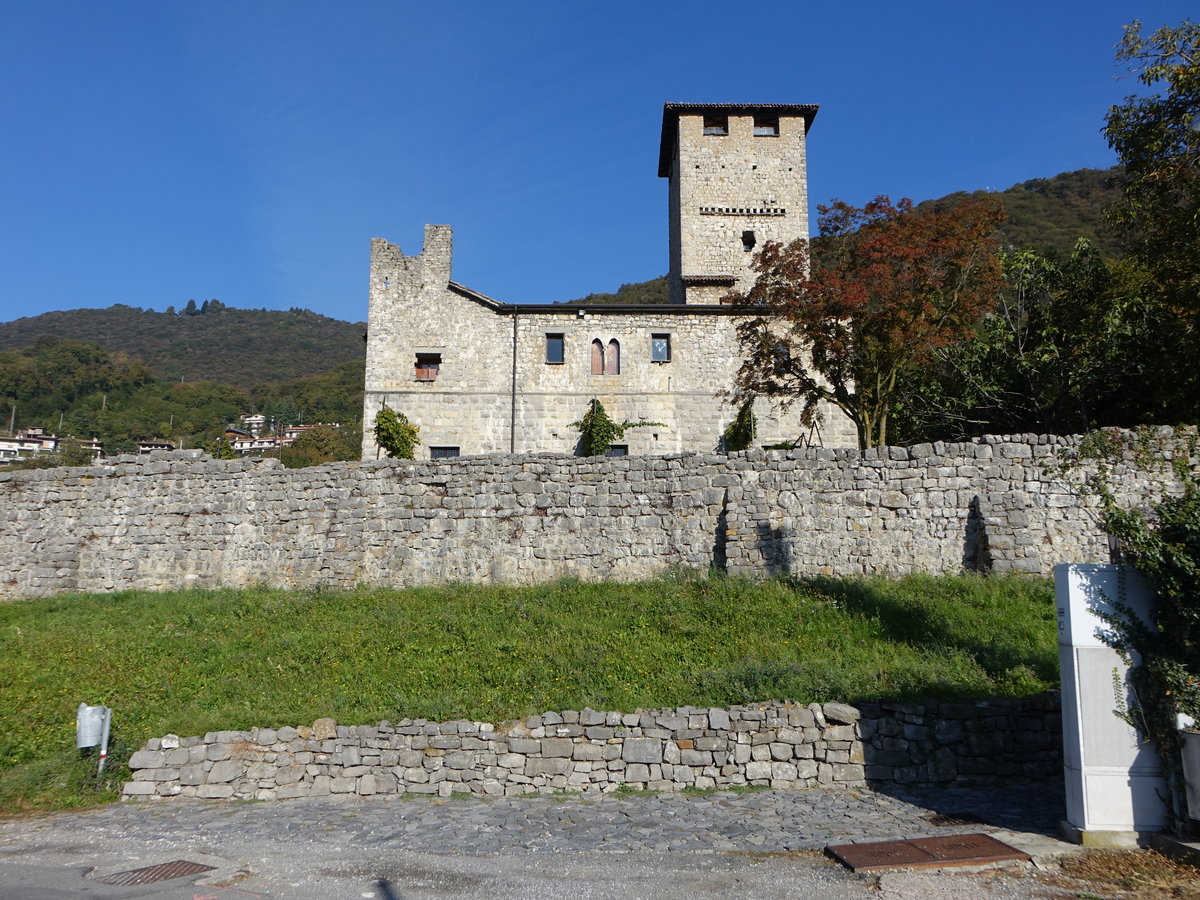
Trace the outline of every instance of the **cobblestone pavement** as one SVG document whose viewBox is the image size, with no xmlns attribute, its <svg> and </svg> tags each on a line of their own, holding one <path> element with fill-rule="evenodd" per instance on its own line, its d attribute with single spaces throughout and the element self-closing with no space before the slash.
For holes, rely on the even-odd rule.
<svg viewBox="0 0 1200 900">
<path fill-rule="evenodd" d="M 1064 812 L 1061 789 L 1020 785 L 1004 791 L 924 791 L 903 796 L 849 789 L 678 795 L 548 796 L 491 800 L 387 797 L 237 803 L 175 800 L 161 803 L 115 805 L 92 811 L 0 822 L 0 883 L 25 887 L 19 894 L 0 889 L 0 897 L 98 896 L 207 897 L 204 887 L 178 881 L 118 894 L 88 881 L 89 892 L 37 893 L 25 867 L 64 866 L 78 879 L 88 867 L 112 872 L 172 859 L 213 860 L 217 873 L 202 880 L 221 896 L 237 891 L 272 897 L 346 896 L 363 897 L 478 896 L 553 896 L 592 896 L 588 872 L 613 887 L 611 867 L 619 862 L 623 878 L 642 871 L 662 873 L 627 887 L 625 896 L 673 896 L 681 885 L 707 872 L 689 891 L 718 894 L 740 877 L 768 879 L 755 887 L 767 896 L 797 896 L 797 865 L 820 884 L 820 896 L 865 896 L 866 882 L 824 862 L 814 853 L 829 844 L 978 831 L 1014 831 L 1052 835 Z M 570 859 L 576 860 L 577 878 L 552 889 L 542 877 Z M 971 813 L 983 823 L 940 827 L 929 820 L 935 814 Z M 493 880 L 503 870 L 509 879 L 503 889 Z M 773 877 L 778 877 L 784 893 L 772 894 Z M 778 865 L 761 865 L 775 856 Z"/>
</svg>

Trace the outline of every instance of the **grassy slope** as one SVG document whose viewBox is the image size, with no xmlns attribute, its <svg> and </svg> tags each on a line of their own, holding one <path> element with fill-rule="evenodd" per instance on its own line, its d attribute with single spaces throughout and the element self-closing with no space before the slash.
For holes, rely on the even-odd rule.
<svg viewBox="0 0 1200 900">
<path fill-rule="evenodd" d="M 591 585 L 568 581 L 530 588 L 450 586 L 424 589 L 286 592 L 267 589 L 67 596 L 0 606 L 0 811 L 80 805 L 111 799 L 122 775 L 121 759 L 152 735 L 307 723 L 327 714 L 346 724 L 412 717 L 502 720 L 533 712 L 589 706 L 600 709 L 749 702 L 777 697 L 801 701 L 930 696 L 977 697 L 1038 692 L 1058 681 L 1052 591 L 1047 581 L 956 577 L 793 583 L 682 576 L 648 583 Z M 74 712 L 80 701 L 114 707 L 114 762 L 111 779 L 97 792 L 73 744 Z"/>
</svg>

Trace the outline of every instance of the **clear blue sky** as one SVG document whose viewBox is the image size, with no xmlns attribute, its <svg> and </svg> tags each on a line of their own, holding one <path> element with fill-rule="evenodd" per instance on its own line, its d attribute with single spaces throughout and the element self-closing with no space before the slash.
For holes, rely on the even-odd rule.
<svg viewBox="0 0 1200 900">
<path fill-rule="evenodd" d="M 121 303 L 160 310 L 214 297 L 236 307 L 306 308 L 341 319 L 365 319 L 369 238 L 386 237 L 415 254 L 425 222 L 455 226 L 455 280 L 506 302 L 552 302 L 659 276 L 667 267 L 666 183 L 655 174 L 663 102 L 816 102 L 821 108 L 810 134 L 810 194 L 814 204 L 836 196 L 858 204 L 879 193 L 925 199 L 957 190 L 1002 189 L 1029 178 L 1115 162 L 1099 131 L 1107 106 L 1142 88 L 1112 63 L 1122 25 L 1138 17 L 1150 28 L 1196 16 L 1195 2 L 1052 2 L 708 2 L 441 2 L 200 2 L 63 0 L 6 4 L 0 39 L 0 322 L 49 310 Z"/>
</svg>

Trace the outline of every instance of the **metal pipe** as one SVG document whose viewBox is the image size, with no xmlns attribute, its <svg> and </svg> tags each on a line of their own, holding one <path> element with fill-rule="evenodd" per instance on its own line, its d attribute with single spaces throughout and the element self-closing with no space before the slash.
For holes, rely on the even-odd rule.
<svg viewBox="0 0 1200 900">
<path fill-rule="evenodd" d="M 100 756 L 98 770 L 98 776 L 102 774 L 106 763 L 112 712 L 112 708 L 105 707 L 103 722 L 101 745 Z"/>
<path fill-rule="evenodd" d="M 513 318 L 512 349 L 511 382 L 510 429 L 510 453 L 515 453 L 516 407 L 517 375 L 518 313 L 514 310 L 512 314 Z"/>
</svg>

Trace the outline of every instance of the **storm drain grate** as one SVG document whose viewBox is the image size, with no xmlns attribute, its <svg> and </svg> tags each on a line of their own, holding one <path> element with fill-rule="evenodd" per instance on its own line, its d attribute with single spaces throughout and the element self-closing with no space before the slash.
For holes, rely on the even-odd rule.
<svg viewBox="0 0 1200 900">
<path fill-rule="evenodd" d="M 983 820 L 971 812 L 954 812 L 942 814 L 934 814 L 924 818 L 934 826 L 943 827 L 973 826 L 984 824 Z"/>
<path fill-rule="evenodd" d="M 126 886 L 139 885 L 169 880 L 214 870 L 216 867 L 184 860 L 178 860 L 93 878 L 93 880 L 110 885 Z"/>
<path fill-rule="evenodd" d="M 953 866 L 976 865 L 1008 861 L 1030 861 L 1030 856 L 983 833 L 951 836 L 828 846 L 825 851 L 854 871 L 874 871 L 892 868 L 936 868 Z"/>
</svg>

